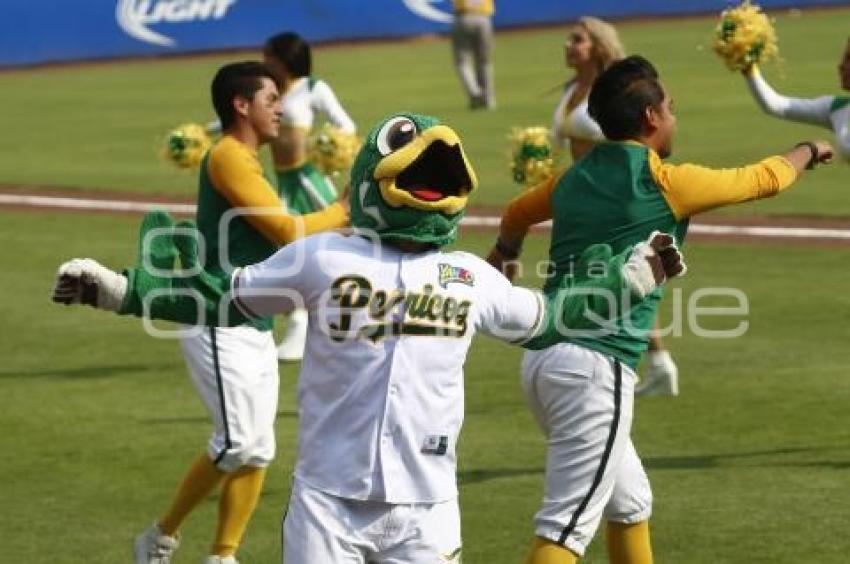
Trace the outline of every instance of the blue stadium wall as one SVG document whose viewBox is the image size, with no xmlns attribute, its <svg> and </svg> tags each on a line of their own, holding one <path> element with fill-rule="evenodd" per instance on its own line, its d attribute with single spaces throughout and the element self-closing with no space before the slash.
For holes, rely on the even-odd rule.
<svg viewBox="0 0 850 564">
<path fill-rule="evenodd" d="M 140 56 L 239 48 L 257 46 L 267 36 L 282 30 L 296 30 L 311 41 L 404 36 L 446 32 L 450 22 L 451 0 L 3 0 L 0 4 L 0 66 L 32 65 L 40 63 L 131 56 Z M 614 18 L 636 16 L 667 15 L 718 11 L 738 2 L 716 0 L 496 0 L 497 10 L 495 22 L 498 27 L 565 22 L 584 14 Z M 847 0 L 759 0 L 765 9 L 848 4 Z"/>
</svg>

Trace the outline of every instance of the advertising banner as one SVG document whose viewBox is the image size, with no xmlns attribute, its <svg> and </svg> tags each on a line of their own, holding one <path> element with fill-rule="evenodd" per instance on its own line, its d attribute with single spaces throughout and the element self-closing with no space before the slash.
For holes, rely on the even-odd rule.
<svg viewBox="0 0 850 564">
<path fill-rule="evenodd" d="M 4 0 L 0 5 L 0 66 L 28 65 L 37 63 L 192 52 L 257 47 L 268 35 L 291 29 L 312 41 L 399 37 L 448 31 L 452 18 L 452 0 Z M 495 25 L 500 28 L 527 25 L 566 22 L 586 14 L 610 18 L 706 12 L 715 12 L 736 3 L 716 0 L 644 0 L 640 2 L 617 0 L 496 0 Z M 764 0 L 758 3 L 766 8 L 796 6 L 842 4 L 847 0 L 818 0 L 814 2 L 787 0 Z"/>
</svg>

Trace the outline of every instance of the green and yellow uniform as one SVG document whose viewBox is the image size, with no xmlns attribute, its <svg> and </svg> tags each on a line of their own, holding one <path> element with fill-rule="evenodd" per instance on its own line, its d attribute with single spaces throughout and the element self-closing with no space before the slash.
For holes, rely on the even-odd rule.
<svg viewBox="0 0 850 564">
<path fill-rule="evenodd" d="M 494 12 L 494 0 L 453 0 L 453 4 L 454 12 L 458 14 L 474 14 L 488 16 L 492 16 Z"/>
<path fill-rule="evenodd" d="M 310 162 L 305 163 L 290 169 L 276 169 L 275 174 L 281 197 L 286 204 L 288 212 L 298 215 L 306 214 L 323 209 L 337 200 L 338 195 L 333 183 Z"/>
<path fill-rule="evenodd" d="M 232 137 L 226 135 L 209 151 L 202 164 L 199 186 L 197 224 L 205 243 L 204 251 L 205 269 L 211 272 L 222 272 L 225 266 L 243 266 L 263 261 L 274 253 L 279 247 L 306 235 L 342 226 L 347 223 L 347 215 L 341 204 L 335 203 L 316 213 L 296 217 L 288 213 L 279 193 L 265 177 L 256 152 Z M 221 265 L 221 248 L 225 243 L 230 265 Z M 266 318 L 257 323 L 265 329 L 272 329 L 272 319 Z M 249 208 L 253 212 L 234 215 L 233 208 Z M 219 229 L 226 217 L 231 218 L 226 229 Z M 227 235 L 226 243 L 220 240 L 222 235 Z"/>
<path fill-rule="evenodd" d="M 560 333 L 542 349 L 525 352 L 522 368 L 522 382 L 526 398 L 548 441 L 543 502 L 534 519 L 536 536 L 528 562 L 574 562 L 583 555 L 602 518 L 607 522 L 611 562 L 652 562 L 648 523 L 652 510 L 652 494 L 648 479 L 630 437 L 636 376 L 634 368 L 646 348 L 662 291 L 657 290 L 629 309 L 619 308 L 605 316 L 605 324 L 592 331 Z M 772 157 L 742 168 L 716 170 L 689 164 L 667 165 L 649 148 L 636 142 L 604 142 L 597 145 L 563 175 L 526 192 L 512 202 L 503 216 L 501 235 L 504 241 L 520 241 L 530 225 L 548 219 L 554 220 L 549 253 L 551 272 L 544 289 L 546 295 L 589 272 L 576 258 L 587 243 L 608 243 L 614 252 L 646 239 L 654 230 L 675 234 L 681 242 L 686 236 L 690 216 L 725 205 L 771 196 L 789 186 L 797 177 L 796 169 L 783 157 Z"/>
<path fill-rule="evenodd" d="M 301 158 L 294 159 L 279 156 L 278 152 L 285 152 L 306 142 L 306 137 L 315 125 L 319 117 L 323 117 L 332 126 L 345 133 L 354 135 L 356 126 L 341 104 L 330 86 L 322 80 L 312 77 L 300 77 L 293 82 L 282 95 L 280 105 L 282 129 L 278 140 L 272 143 L 272 150 L 275 157 L 277 182 L 281 196 L 290 213 L 301 215 L 323 209 L 337 200 L 337 192 L 332 182 L 311 163 Z"/>
<path fill-rule="evenodd" d="M 544 288 L 547 292 L 559 286 L 562 277 L 572 272 L 575 259 L 590 244 L 605 243 L 610 245 L 615 253 L 646 239 L 653 230 L 675 234 L 681 243 L 685 238 L 690 216 L 723 206 L 771 196 L 788 187 L 797 177 L 795 169 L 784 157 L 774 156 L 741 168 L 713 169 L 691 164 L 676 165 L 663 163 L 656 153 L 642 144 L 631 142 L 604 142 L 592 149 L 587 156 L 562 175 L 524 193 L 511 202 L 503 216 L 502 232 L 512 238 L 523 236 L 531 225 L 547 219 L 554 220 L 549 255 L 553 271 Z M 616 319 L 618 330 L 594 337 L 563 337 L 567 341 L 615 357 L 628 366 L 635 367 L 646 346 L 662 293 L 659 288 L 654 296 L 629 311 L 626 318 Z"/>
</svg>

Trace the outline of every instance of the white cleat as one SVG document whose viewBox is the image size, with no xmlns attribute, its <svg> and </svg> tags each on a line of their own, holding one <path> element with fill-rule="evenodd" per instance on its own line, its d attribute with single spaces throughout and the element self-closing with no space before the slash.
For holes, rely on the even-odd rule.
<svg viewBox="0 0 850 564">
<path fill-rule="evenodd" d="M 678 368 L 667 350 L 649 352 L 648 367 L 645 375 L 635 390 L 635 395 L 643 397 L 654 396 L 678 396 L 679 392 L 678 383 Z"/>
<path fill-rule="evenodd" d="M 308 325 L 308 312 L 304 309 L 296 309 L 289 315 L 286 330 L 283 338 L 277 350 L 279 360 L 294 362 L 299 361 L 303 358 L 306 341 L 306 337 Z"/>
<path fill-rule="evenodd" d="M 210 555 L 204 562 L 204 564 L 240 564 L 234 556 L 226 556 Z"/>
<path fill-rule="evenodd" d="M 179 537 L 174 537 L 163 534 L 156 523 L 134 539 L 134 556 L 136 564 L 170 564 L 174 552 L 179 546 Z"/>
</svg>

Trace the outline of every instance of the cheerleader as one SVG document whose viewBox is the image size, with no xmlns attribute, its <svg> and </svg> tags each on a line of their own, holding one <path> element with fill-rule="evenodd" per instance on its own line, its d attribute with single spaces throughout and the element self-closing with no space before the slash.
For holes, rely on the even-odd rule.
<svg viewBox="0 0 850 564">
<path fill-rule="evenodd" d="M 776 92 L 760 73 L 757 63 L 753 63 L 743 70 L 749 88 L 756 101 L 767 114 L 788 120 L 824 127 L 834 131 L 836 138 L 836 149 L 846 158 L 850 158 L 850 96 L 837 96 L 825 95 L 813 98 L 797 98 L 785 96 Z M 838 67 L 839 79 L 843 90 L 850 91 L 850 40 L 849 38 Z"/>
</svg>

